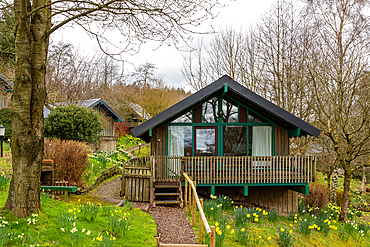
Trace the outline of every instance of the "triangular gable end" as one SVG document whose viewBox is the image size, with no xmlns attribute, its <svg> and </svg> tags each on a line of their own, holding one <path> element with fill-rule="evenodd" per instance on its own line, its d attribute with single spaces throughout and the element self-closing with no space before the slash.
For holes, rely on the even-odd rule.
<svg viewBox="0 0 370 247">
<path fill-rule="evenodd" d="M 321 131 L 313 126 L 262 97 L 225 75 L 211 84 L 188 97 L 143 123 L 132 130 L 132 134 L 149 142 L 151 130 L 161 126 L 166 123 L 185 113 L 196 106 L 215 96 L 225 95 L 234 100 L 242 104 L 255 112 L 286 129 L 286 130 L 295 132 L 299 136 L 311 135 L 317 137 Z"/>
</svg>

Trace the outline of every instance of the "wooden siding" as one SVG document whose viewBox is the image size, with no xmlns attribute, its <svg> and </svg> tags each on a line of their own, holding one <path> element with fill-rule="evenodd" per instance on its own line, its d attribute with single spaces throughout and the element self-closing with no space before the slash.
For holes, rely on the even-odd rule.
<svg viewBox="0 0 370 247">
<path fill-rule="evenodd" d="M 153 130 L 151 140 L 151 154 L 156 156 L 159 155 L 166 155 L 166 127 L 167 126 L 163 125 L 162 126 L 158 128 Z"/>
<path fill-rule="evenodd" d="M 275 125 L 275 156 L 285 156 L 289 155 L 289 144 L 288 131 L 277 125 Z"/>
<path fill-rule="evenodd" d="M 281 213 L 298 212 L 298 192 L 293 191 L 284 186 L 271 186 L 259 187 L 249 186 L 248 191 L 249 192 L 248 196 L 242 195 L 237 187 L 216 187 L 216 195 L 222 194 L 227 195 L 236 201 L 245 202 L 254 206 L 262 207 L 266 209 L 273 210 L 277 211 Z M 206 192 L 206 187 L 198 187 L 197 190 Z"/>
<path fill-rule="evenodd" d="M 108 117 L 106 115 L 103 119 L 103 128 L 102 133 L 101 133 L 103 137 L 114 137 L 115 133 L 114 121 L 112 117 Z"/>
</svg>

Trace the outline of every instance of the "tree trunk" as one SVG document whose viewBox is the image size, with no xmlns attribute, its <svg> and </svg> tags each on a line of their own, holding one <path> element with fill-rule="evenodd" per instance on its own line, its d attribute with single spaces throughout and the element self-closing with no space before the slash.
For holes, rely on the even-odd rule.
<svg viewBox="0 0 370 247">
<path fill-rule="evenodd" d="M 330 202 L 335 203 L 336 203 L 337 199 L 337 193 L 338 177 L 338 167 L 337 167 L 333 169 L 332 176 L 332 181 L 330 193 Z"/>
<path fill-rule="evenodd" d="M 20 217 L 27 217 L 33 212 L 38 212 L 40 208 L 40 188 L 41 166 L 43 155 L 43 108 L 46 97 L 45 78 L 48 41 L 48 35 L 47 31 L 50 27 L 50 10 L 46 8 L 36 12 L 29 17 L 27 12 L 34 8 L 48 4 L 45 0 L 36 0 L 32 2 L 32 8 L 30 2 L 26 0 L 14 0 L 14 7 L 16 28 L 15 33 L 16 38 L 15 43 L 15 73 L 14 90 L 12 96 L 12 156 L 13 176 L 5 209 L 12 210 L 15 216 Z"/>
<path fill-rule="evenodd" d="M 343 201 L 340 214 L 339 220 L 343 222 L 345 222 L 347 219 L 347 215 L 349 203 L 349 194 L 351 178 L 351 171 L 347 171 L 350 169 L 345 169 L 344 178 L 344 188 L 343 197 Z"/>
<path fill-rule="evenodd" d="M 366 181 L 366 168 L 364 165 L 363 170 L 362 179 L 361 186 L 359 190 L 359 194 L 362 195 L 362 191 L 363 192 Z"/>
</svg>

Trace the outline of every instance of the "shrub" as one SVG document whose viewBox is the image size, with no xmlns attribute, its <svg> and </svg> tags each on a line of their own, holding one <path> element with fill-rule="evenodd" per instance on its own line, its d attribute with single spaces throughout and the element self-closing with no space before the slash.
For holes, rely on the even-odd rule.
<svg viewBox="0 0 370 247">
<path fill-rule="evenodd" d="M 54 140 L 45 140 L 44 145 L 44 159 L 51 159 L 54 161 L 56 174 L 56 180 L 67 180 L 70 184 L 79 185 L 83 173 L 88 166 L 88 156 L 89 150 L 88 146 L 82 143 L 75 141 L 70 140 L 66 141 L 56 139 Z"/>
<path fill-rule="evenodd" d="M 0 110 L 0 124 L 4 126 L 2 127 L 5 127 L 5 141 L 6 139 L 10 139 L 12 138 L 12 134 L 11 117 L 11 108 L 3 108 L 1 109 Z"/>
<path fill-rule="evenodd" d="M 87 142 L 92 143 L 100 139 L 100 134 L 103 129 L 103 126 L 99 114 L 92 109 L 88 109 L 84 107 L 75 105 L 71 105 L 67 106 L 59 106 L 52 110 L 51 111 L 48 116 L 45 120 L 44 128 L 45 132 L 45 136 L 53 138 L 57 138 L 63 140 L 71 140 Z"/>
<path fill-rule="evenodd" d="M 310 188 L 309 195 L 305 195 L 304 198 L 304 204 L 307 205 L 308 205 L 313 208 L 317 208 L 315 207 L 321 208 L 326 205 L 327 205 L 328 199 L 328 189 L 326 185 L 324 184 L 314 183 L 310 183 Z"/>
<path fill-rule="evenodd" d="M 115 136 L 116 140 L 120 139 L 122 137 L 131 133 L 130 128 L 128 126 L 127 122 L 116 122 L 114 123 L 115 131 Z"/>
</svg>

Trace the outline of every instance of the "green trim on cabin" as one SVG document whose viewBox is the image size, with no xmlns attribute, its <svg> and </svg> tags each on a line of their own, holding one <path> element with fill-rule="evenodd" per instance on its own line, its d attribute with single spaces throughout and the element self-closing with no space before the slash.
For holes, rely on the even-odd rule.
<svg viewBox="0 0 370 247">
<path fill-rule="evenodd" d="M 309 195 L 309 187 L 308 185 L 305 185 L 301 186 L 293 186 L 288 189 L 290 189 L 294 191 L 298 192 L 305 195 Z"/>
<path fill-rule="evenodd" d="M 13 91 L 12 89 L 9 89 L 5 92 L 10 93 L 14 92 Z"/>
<path fill-rule="evenodd" d="M 211 194 L 214 195 L 215 195 L 215 186 L 211 186 Z"/>
<path fill-rule="evenodd" d="M 268 186 L 287 186 L 291 187 L 298 186 L 308 186 L 308 184 L 306 183 L 244 183 L 226 184 L 198 184 L 197 182 L 197 186 L 226 186 L 224 187 L 233 186 L 237 187 L 242 186 L 261 186 L 259 187 Z"/>
<path fill-rule="evenodd" d="M 152 128 L 150 128 L 149 131 L 149 136 L 152 137 Z"/>
<path fill-rule="evenodd" d="M 224 90 L 222 96 L 226 93 L 228 92 L 228 85 L 226 84 L 224 84 Z"/>
<path fill-rule="evenodd" d="M 299 128 L 295 129 L 288 130 L 288 137 L 293 137 L 300 136 L 300 133 L 301 129 Z"/>
</svg>

